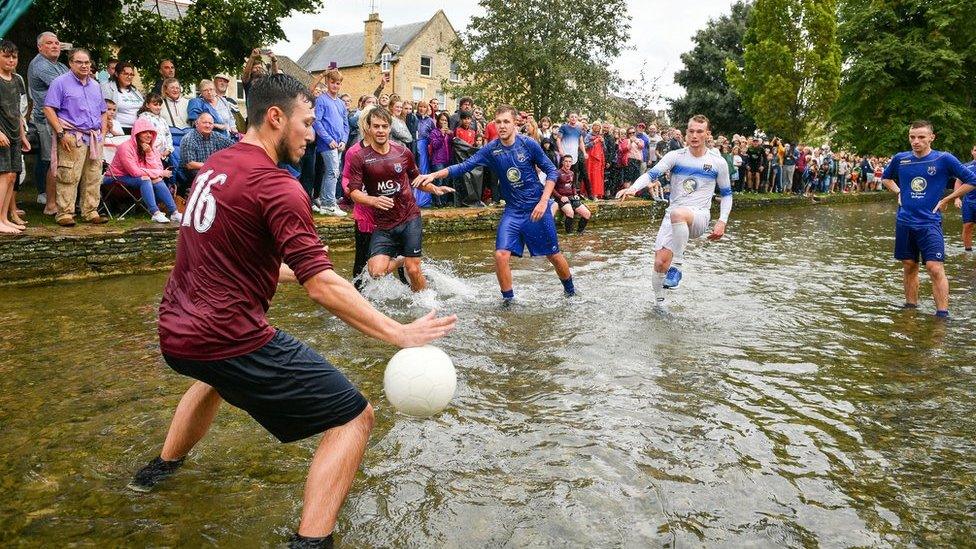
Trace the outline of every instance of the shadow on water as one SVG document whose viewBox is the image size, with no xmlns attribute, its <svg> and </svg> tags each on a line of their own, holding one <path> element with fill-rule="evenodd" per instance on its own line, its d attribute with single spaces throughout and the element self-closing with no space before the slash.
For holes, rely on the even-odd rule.
<svg viewBox="0 0 976 549">
<path fill-rule="evenodd" d="M 953 321 L 935 321 L 925 277 L 920 311 L 900 311 L 900 273 L 890 258 L 892 216 L 887 205 L 742 212 L 723 243 L 694 242 L 688 251 L 683 285 L 670 293 L 667 313 L 656 313 L 649 283 L 656 225 L 603 228 L 562 240 L 582 296 L 567 300 L 546 261 L 515 260 L 516 306 L 502 310 L 491 265 L 492 240 L 428 246 L 430 290 L 414 296 L 392 278 L 370 283 L 364 294 L 383 311 L 405 321 L 434 308 L 459 315 L 458 331 L 440 344 L 454 359 L 460 380 L 453 406 L 434 419 L 418 420 L 396 414 L 382 397 L 382 373 L 394 349 L 362 337 L 310 303 L 299 287 L 282 287 L 271 311 L 273 323 L 308 342 L 342 368 L 377 408 L 377 428 L 338 527 L 343 543 L 354 546 L 538 547 L 555 546 L 788 546 L 967 545 L 976 533 L 976 457 L 974 399 L 976 257 L 964 255 L 953 235 L 948 245 Z M 7 545 L 275 545 L 296 526 L 305 471 L 317 440 L 278 445 L 245 414 L 226 406 L 178 476 L 150 495 L 136 495 L 123 489 L 132 471 L 157 452 L 174 406 L 190 381 L 171 372 L 159 358 L 154 315 L 165 276 L 153 275 L 0 290 L 0 323 L 0 449 L 6 458 L 0 465 L 0 543 Z M 947 235 L 958 234 L 958 220 L 949 215 Z M 338 254 L 337 265 L 351 264 L 349 255 Z"/>
</svg>

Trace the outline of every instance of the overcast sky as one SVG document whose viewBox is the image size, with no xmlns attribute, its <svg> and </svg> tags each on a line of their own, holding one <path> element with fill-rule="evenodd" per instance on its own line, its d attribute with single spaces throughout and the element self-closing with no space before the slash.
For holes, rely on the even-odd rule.
<svg viewBox="0 0 976 549">
<path fill-rule="evenodd" d="M 733 0 L 627 0 L 631 22 L 631 45 L 635 49 L 626 52 L 617 60 L 616 67 L 623 78 L 635 79 L 645 61 L 649 78 L 660 76 L 661 93 L 665 98 L 683 95 L 682 88 L 673 83 L 673 73 L 681 68 L 680 54 L 691 49 L 693 35 L 706 24 L 708 20 L 729 12 Z M 462 33 L 470 19 L 478 10 L 478 1 L 472 0 L 326 0 L 324 9 L 317 14 L 293 16 L 282 22 L 288 40 L 275 45 L 275 51 L 296 59 L 310 46 L 312 28 L 322 29 L 332 34 L 363 32 L 363 23 L 374 1 L 385 26 L 404 24 L 428 19 L 439 9 L 443 10 L 458 31 Z M 580 28 L 585 33 L 585 22 Z"/>
</svg>

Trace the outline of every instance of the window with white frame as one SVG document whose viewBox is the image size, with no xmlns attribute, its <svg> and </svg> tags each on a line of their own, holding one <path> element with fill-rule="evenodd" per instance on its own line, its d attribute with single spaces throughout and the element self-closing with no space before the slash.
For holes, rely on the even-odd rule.
<svg viewBox="0 0 976 549">
<path fill-rule="evenodd" d="M 420 56 L 420 75 L 428 77 L 432 76 L 432 69 L 433 61 L 432 57 L 428 56 Z"/>
<path fill-rule="evenodd" d="M 459 66 L 457 62 L 452 61 L 450 65 L 450 69 L 449 80 L 452 82 L 459 82 L 460 80 Z"/>
<path fill-rule="evenodd" d="M 444 91 L 437 91 L 436 96 L 441 110 L 448 110 L 447 100 L 446 95 Z"/>
<path fill-rule="evenodd" d="M 412 101 L 423 101 L 424 97 L 425 88 L 416 86 L 412 87 Z"/>
<path fill-rule="evenodd" d="M 385 52 L 381 54 L 381 58 L 380 67 L 382 72 L 390 72 L 391 68 L 391 62 L 392 54 L 389 52 Z"/>
</svg>

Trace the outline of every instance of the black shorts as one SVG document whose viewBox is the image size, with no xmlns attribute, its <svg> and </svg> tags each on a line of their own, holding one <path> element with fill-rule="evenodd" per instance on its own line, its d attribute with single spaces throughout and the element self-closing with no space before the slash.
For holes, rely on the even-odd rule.
<svg viewBox="0 0 976 549">
<path fill-rule="evenodd" d="M 297 441 L 347 423 L 361 414 L 368 404 L 365 398 L 342 373 L 309 347 L 279 329 L 272 340 L 259 349 L 245 355 L 217 361 L 199 361 L 163 356 L 169 366 L 178 373 L 191 377 L 212 386 L 224 400 L 248 413 L 281 442 Z"/>
<path fill-rule="evenodd" d="M 557 201 L 557 206 L 561 209 L 563 205 L 569 204 L 574 211 L 582 205 L 581 200 L 576 196 L 571 197 L 566 197 L 568 201 L 561 201 L 564 197 L 560 197 Z"/>
<path fill-rule="evenodd" d="M 405 257 L 422 257 L 422 222 L 419 216 L 402 223 L 390 229 L 384 230 L 378 228 L 374 230 L 370 244 L 369 256 L 385 255 L 391 257 L 396 257 L 401 255 Z"/>
</svg>

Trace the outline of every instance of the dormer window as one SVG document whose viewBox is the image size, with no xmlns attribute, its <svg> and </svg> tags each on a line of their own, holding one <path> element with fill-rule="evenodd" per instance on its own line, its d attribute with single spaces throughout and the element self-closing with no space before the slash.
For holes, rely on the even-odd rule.
<svg viewBox="0 0 976 549">
<path fill-rule="evenodd" d="M 381 55 L 380 67 L 382 72 L 390 72 L 392 55 L 390 52 L 383 52 Z"/>
</svg>

